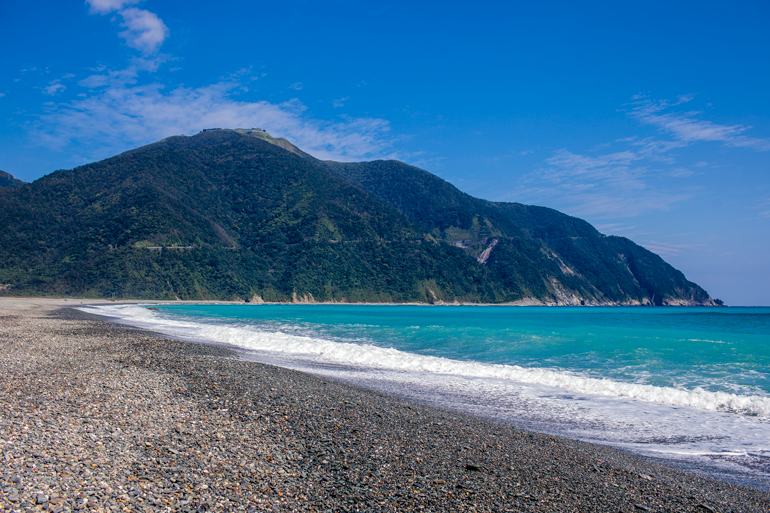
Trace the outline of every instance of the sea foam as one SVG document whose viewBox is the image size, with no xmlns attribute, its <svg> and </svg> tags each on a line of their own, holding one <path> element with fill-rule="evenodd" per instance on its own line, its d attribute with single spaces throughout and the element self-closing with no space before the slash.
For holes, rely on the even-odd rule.
<svg viewBox="0 0 770 513">
<path fill-rule="evenodd" d="M 169 318 L 137 305 L 109 305 L 88 309 L 100 314 L 115 317 L 126 323 L 149 327 L 156 331 L 182 338 L 191 338 L 231 345 L 252 351 L 267 352 L 325 363 L 385 370 L 499 380 L 558 388 L 579 393 L 600 396 L 629 398 L 656 404 L 694 408 L 707 411 L 718 411 L 770 418 L 770 398 L 754 395 L 742 395 L 704 390 L 700 388 L 689 389 L 620 382 L 609 379 L 599 379 L 557 369 L 535 368 L 457 360 L 434 356 L 416 354 L 364 343 L 349 343 L 284 333 L 265 331 L 248 325 L 199 322 Z"/>
</svg>

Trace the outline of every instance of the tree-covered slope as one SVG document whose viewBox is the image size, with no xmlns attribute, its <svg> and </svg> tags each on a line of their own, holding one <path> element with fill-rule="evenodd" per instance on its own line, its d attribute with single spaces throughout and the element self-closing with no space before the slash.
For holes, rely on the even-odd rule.
<svg viewBox="0 0 770 513">
<path fill-rule="evenodd" d="M 74 294 L 96 296 L 221 299 L 250 298 L 257 295 L 266 300 L 288 300 L 295 295 L 320 300 L 371 301 L 430 301 L 437 299 L 480 301 L 499 301 L 514 298 L 488 278 L 488 271 L 459 249 L 427 240 L 422 230 L 404 216 L 304 158 L 259 139 L 227 131 L 210 131 L 191 137 L 174 137 L 106 160 L 67 171 L 56 172 L 24 187 L 0 191 L 0 223 L 9 228 L 0 234 L 0 283 L 9 284 L 7 294 Z"/>
<path fill-rule="evenodd" d="M 39 294 L 138 298 L 235 299 L 402 302 L 406 301 L 533 302 L 558 304 L 712 304 L 709 295 L 655 255 L 624 238 L 605 237 L 586 222 L 546 208 L 487 201 L 471 197 L 430 173 L 396 161 L 341 163 L 318 161 L 286 141 L 255 130 L 208 130 L 192 137 L 172 137 L 100 162 L 48 175 L 32 183 L 0 186 L 0 294 Z"/>
<path fill-rule="evenodd" d="M 10 174 L 4 171 L 0 171 L 0 187 L 18 187 L 26 183 L 17 179 Z"/>
<path fill-rule="evenodd" d="M 530 296 L 570 304 L 713 304 L 712 300 L 702 288 L 686 279 L 683 274 L 649 251 L 622 237 L 605 237 L 587 222 L 544 207 L 529 206 L 516 203 L 496 203 L 472 197 L 432 174 L 396 161 L 377 161 L 361 163 L 325 163 L 332 172 L 363 189 L 417 222 L 437 238 L 464 247 L 469 254 L 483 259 L 497 281 L 503 285 L 526 289 Z"/>
</svg>

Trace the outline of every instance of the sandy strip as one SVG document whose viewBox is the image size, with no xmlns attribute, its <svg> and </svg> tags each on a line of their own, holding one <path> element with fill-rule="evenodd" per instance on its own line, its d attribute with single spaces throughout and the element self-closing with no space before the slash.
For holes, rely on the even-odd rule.
<svg viewBox="0 0 770 513">
<path fill-rule="evenodd" d="M 191 511 L 507 511 L 642 512 L 646 511 L 751 512 L 770 511 L 770 494 L 670 469 L 614 449 L 557 438 L 428 407 L 310 375 L 237 359 L 226 349 L 169 340 L 146 332 L 105 322 L 64 306 L 78 305 L 80 300 L 2 299 L 0 309 L 0 510 Z"/>
</svg>

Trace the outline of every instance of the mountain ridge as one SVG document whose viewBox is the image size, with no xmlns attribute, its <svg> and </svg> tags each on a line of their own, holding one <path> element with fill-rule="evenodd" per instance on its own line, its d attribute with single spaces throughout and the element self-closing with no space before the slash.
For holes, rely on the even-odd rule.
<svg viewBox="0 0 770 513">
<path fill-rule="evenodd" d="M 9 173 L 0 170 L 0 187 L 10 187 L 12 188 L 19 187 L 27 183 L 16 178 Z"/>
<path fill-rule="evenodd" d="M 602 236 L 588 223 L 544 207 L 492 202 L 471 197 L 430 173 L 396 161 L 344 163 L 317 160 L 284 139 L 276 139 L 260 129 L 212 129 L 190 137 L 174 136 L 74 170 L 57 171 L 23 187 L 0 188 L 0 221 L 10 229 L 0 236 L 0 282 L 5 288 L 0 294 L 48 294 L 167 299 L 228 299 L 282 301 L 564 304 L 715 304 L 708 294 L 652 253 L 625 239 Z M 587 241 L 573 240 L 574 233 L 583 233 Z"/>
</svg>

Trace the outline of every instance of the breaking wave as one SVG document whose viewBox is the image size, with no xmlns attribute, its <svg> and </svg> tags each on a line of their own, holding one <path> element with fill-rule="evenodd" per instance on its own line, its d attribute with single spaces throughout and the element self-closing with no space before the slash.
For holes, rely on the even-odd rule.
<svg viewBox="0 0 770 513">
<path fill-rule="evenodd" d="M 159 332 L 182 338 L 204 340 L 230 345 L 253 351 L 268 352 L 326 363 L 393 371 L 461 376 L 467 378 L 506 380 L 511 382 L 556 387 L 578 393 L 629 398 L 657 404 L 695 408 L 699 410 L 729 412 L 766 418 L 770 418 L 770 397 L 707 391 L 700 388 L 689 389 L 619 382 L 609 379 L 598 379 L 562 370 L 543 368 L 527 368 L 518 366 L 455 360 L 441 357 L 422 355 L 365 343 L 350 343 L 262 330 L 256 327 L 242 324 L 214 324 L 167 318 L 140 306 L 111 306 L 83 308 L 88 311 L 117 318 L 126 323 L 147 327 Z"/>
</svg>

